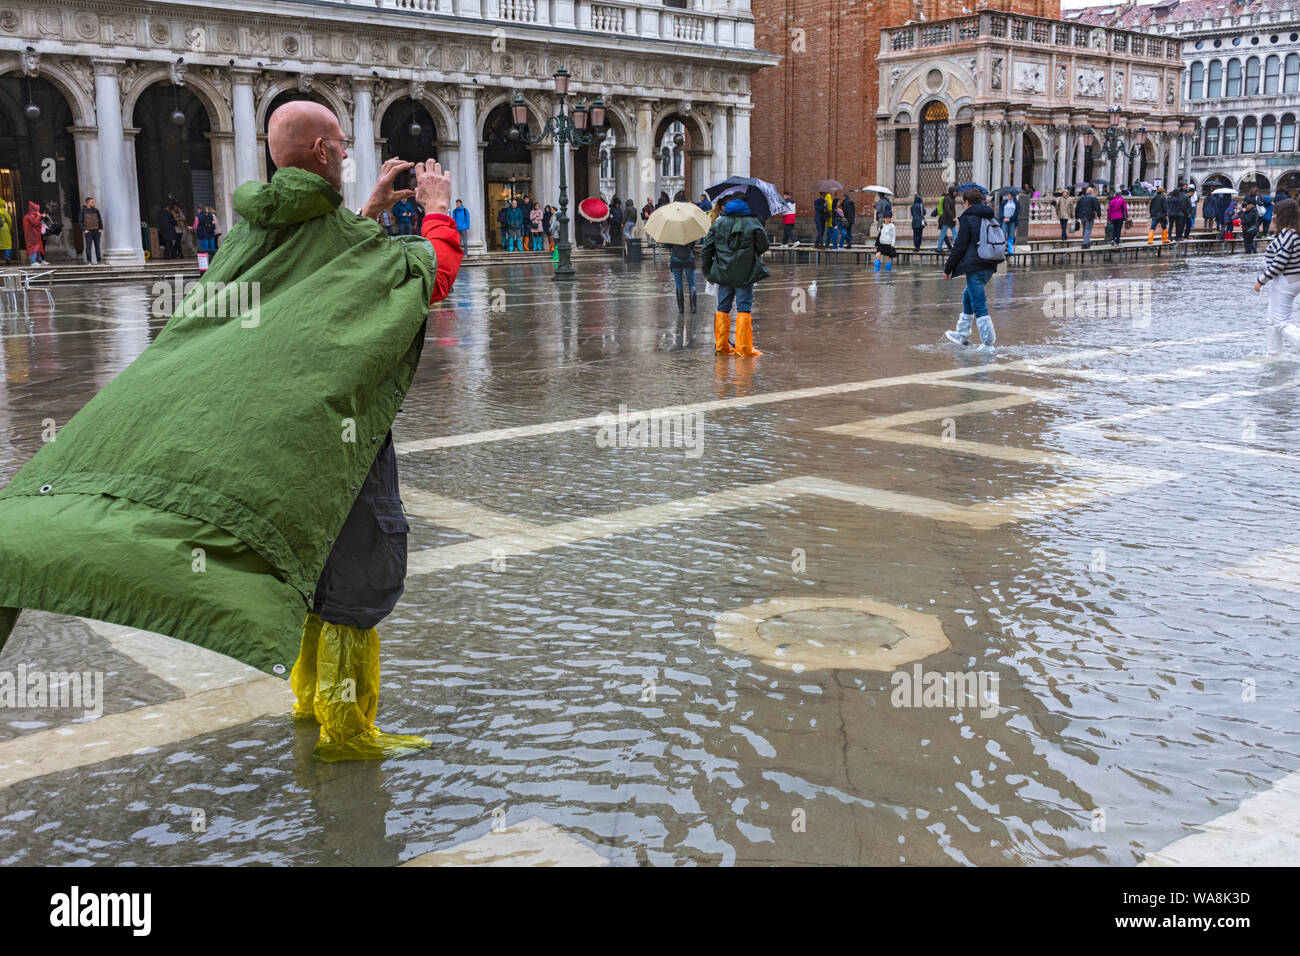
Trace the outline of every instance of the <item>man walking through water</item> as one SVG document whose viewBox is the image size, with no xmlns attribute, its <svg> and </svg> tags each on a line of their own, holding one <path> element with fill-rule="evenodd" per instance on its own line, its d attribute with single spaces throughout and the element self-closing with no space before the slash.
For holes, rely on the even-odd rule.
<svg viewBox="0 0 1300 956">
<path fill-rule="evenodd" d="M 463 254 L 450 216 L 450 175 L 434 162 L 415 165 L 415 190 L 393 188 L 414 163 L 387 161 L 361 216 L 340 206 L 347 140 L 333 114 L 318 104 L 299 100 L 278 108 L 269 119 L 268 146 L 277 169 L 270 183 L 245 182 L 233 194 L 240 217 L 202 279 L 185 296 L 151 344 L 35 454 L 0 495 L 0 648 L 24 607 L 82 616 L 171 635 L 292 680 L 295 717 L 319 721 L 318 758 L 329 760 L 387 757 L 429 745 L 420 737 L 382 733 L 375 726 L 379 685 L 378 623 L 393 609 L 404 587 L 407 525 L 398 491 L 391 426 L 417 367 L 430 304 L 449 294 Z M 426 208 L 420 236 L 388 237 L 375 220 L 397 202 L 413 197 Z"/>
</svg>

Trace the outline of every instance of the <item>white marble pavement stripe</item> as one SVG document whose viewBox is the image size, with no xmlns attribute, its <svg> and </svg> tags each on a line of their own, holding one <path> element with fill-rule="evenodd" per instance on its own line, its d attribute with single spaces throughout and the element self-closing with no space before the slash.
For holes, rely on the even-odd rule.
<svg viewBox="0 0 1300 956">
<path fill-rule="evenodd" d="M 480 537 L 502 534 L 531 532 L 541 527 L 535 523 L 513 517 L 463 501 L 442 496 L 404 485 L 401 493 L 407 514 L 425 519 L 435 524 L 455 529 Z"/>
<path fill-rule="evenodd" d="M 1240 803 L 1239 807 L 1200 826 L 1201 831 L 1182 838 L 1144 858 L 1142 866 L 1202 866 L 1223 867 L 1300 865 L 1300 771 L 1280 779 L 1268 790 L 1249 796 Z"/>
</svg>

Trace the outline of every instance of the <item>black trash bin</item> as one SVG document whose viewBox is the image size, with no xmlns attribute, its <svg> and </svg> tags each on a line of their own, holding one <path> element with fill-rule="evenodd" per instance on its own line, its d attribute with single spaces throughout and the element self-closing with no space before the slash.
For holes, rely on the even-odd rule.
<svg viewBox="0 0 1300 956">
<path fill-rule="evenodd" d="M 625 240 L 625 260 L 628 262 L 642 262 L 642 241 L 638 238 L 629 238 Z"/>
</svg>

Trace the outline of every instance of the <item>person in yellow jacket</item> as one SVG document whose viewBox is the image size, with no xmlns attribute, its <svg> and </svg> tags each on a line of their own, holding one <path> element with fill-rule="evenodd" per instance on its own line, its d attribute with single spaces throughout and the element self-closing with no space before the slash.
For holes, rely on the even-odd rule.
<svg viewBox="0 0 1300 956">
<path fill-rule="evenodd" d="M 13 245 L 12 217 L 4 203 L 0 201 L 0 248 L 7 263 L 11 260 Z"/>
</svg>

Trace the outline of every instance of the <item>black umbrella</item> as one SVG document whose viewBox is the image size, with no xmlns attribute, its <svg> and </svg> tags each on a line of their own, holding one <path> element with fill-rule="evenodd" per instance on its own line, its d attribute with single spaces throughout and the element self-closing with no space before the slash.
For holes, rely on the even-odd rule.
<svg viewBox="0 0 1300 956">
<path fill-rule="evenodd" d="M 785 200 L 777 189 L 771 184 L 762 180 L 745 177 L 731 177 L 721 182 L 711 185 L 703 191 L 712 201 L 724 196 L 743 199 L 749 207 L 752 214 L 762 222 L 774 214 L 782 213 L 786 208 Z"/>
</svg>

